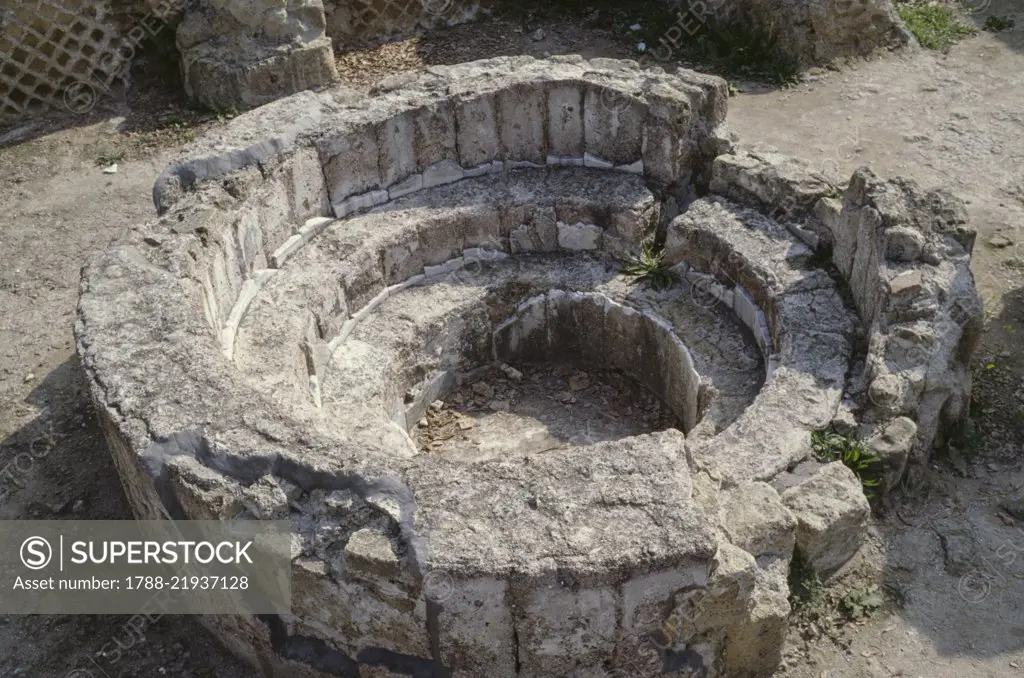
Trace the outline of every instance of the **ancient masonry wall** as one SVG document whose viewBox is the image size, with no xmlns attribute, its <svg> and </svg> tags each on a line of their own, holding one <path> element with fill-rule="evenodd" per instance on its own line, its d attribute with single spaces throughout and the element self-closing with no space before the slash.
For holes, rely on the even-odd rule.
<svg viewBox="0 0 1024 678">
<path fill-rule="evenodd" d="M 488 0 L 325 0 L 324 5 L 327 16 L 328 34 L 341 46 L 351 43 L 365 43 L 392 36 L 408 34 L 418 29 L 465 23 L 488 11 L 493 2 Z"/>
<path fill-rule="evenodd" d="M 185 18 L 176 40 L 182 56 L 184 81 L 188 94 L 202 103 L 216 107 L 251 108 L 295 92 L 330 84 L 337 79 L 331 49 L 409 34 L 421 29 L 465 23 L 488 11 L 489 0 L 302 0 L 286 3 L 281 0 L 228 0 L 216 3 L 200 0 L 0 0 L 0 127 L 48 109 L 65 108 L 76 113 L 88 112 L 99 97 L 126 83 L 127 68 L 147 38 Z M 668 1 L 680 6 L 679 20 L 653 49 L 674 51 L 680 40 L 701 30 L 711 20 L 747 23 L 776 36 L 779 49 L 805 65 L 906 45 L 913 40 L 897 17 L 890 0 L 867 0 L 861 3 L 755 0 L 716 0 L 688 4 Z"/>
<path fill-rule="evenodd" d="M 133 510 L 140 517 L 291 519 L 293 526 L 293 613 L 287 617 L 203 619 L 230 648 L 269 675 L 338 676 L 451 675 L 496 678 L 641 675 L 671 658 L 706 676 L 768 675 L 778 663 L 789 611 L 786 579 L 795 552 L 825 579 L 843 570 L 862 544 L 870 509 L 859 480 L 843 463 L 815 460 L 810 432 L 831 426 L 856 428 L 886 460 L 885 491 L 908 470 L 923 468 L 933 446 L 964 414 L 971 390 L 967 366 L 981 317 L 968 265 L 974 236 L 956 199 L 860 170 L 845 189 L 827 184 L 806 166 L 769 152 L 736 149 L 724 131 L 726 82 L 684 70 L 671 75 L 615 60 L 517 57 L 439 68 L 375 97 L 344 89 L 298 94 L 237 118 L 187 147 L 154 186 L 159 219 L 131 232 L 85 268 L 75 331 L 83 368 Z M 430 344 L 371 330 L 406 295 L 443 295 L 450 274 L 487 254 L 497 267 L 532 251 L 554 252 L 562 263 L 635 251 L 656 214 L 679 291 L 716 299 L 751 331 L 765 365 L 764 386 L 734 421 L 708 439 L 671 430 L 531 456 L 528 463 L 502 458 L 471 463 L 415 451 L 407 432 L 428 402 L 444 394 L 461 365 L 566 349 L 587 328 L 588 347 L 674 404 L 687 430 L 702 384 L 673 321 L 546 274 L 544 288 L 518 287 L 510 297 L 448 297 L 453 313 L 422 317 Z M 383 333 L 396 336 L 389 364 L 359 359 L 359 348 Z M 479 200 L 482 185 L 535 187 L 507 192 L 497 206 Z M 251 359 L 267 364 L 268 381 L 253 381 L 245 370 Z M 621 190 L 581 190 L 601 174 Z M 707 178 L 707 192 L 689 204 L 694 182 Z"/>
<path fill-rule="evenodd" d="M 860 3 L 775 0 L 664 0 L 677 15 L 676 25 L 666 27 L 666 32 L 654 49 L 676 51 L 681 41 L 704 29 L 708 21 L 735 22 L 754 26 L 776 38 L 778 48 L 804 65 L 822 63 L 846 56 L 862 55 L 879 48 L 899 47 L 908 44 L 912 38 L 899 19 L 890 0 L 868 0 Z M 366 43 L 389 37 L 409 34 L 418 29 L 463 23 L 489 11 L 497 4 L 492 0 L 325 0 L 324 4 L 328 17 L 328 33 L 338 45 Z"/>
</svg>

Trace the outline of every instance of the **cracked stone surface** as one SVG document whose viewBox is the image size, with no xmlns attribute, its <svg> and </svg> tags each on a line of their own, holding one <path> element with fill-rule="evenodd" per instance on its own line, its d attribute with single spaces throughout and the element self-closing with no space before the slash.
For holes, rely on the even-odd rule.
<svg viewBox="0 0 1024 678">
<path fill-rule="evenodd" d="M 176 32 L 176 45 L 181 55 L 183 82 L 187 95 L 214 110 L 247 109 L 271 102 L 283 96 L 334 83 L 338 80 L 331 40 L 326 35 L 326 19 L 322 0 L 200 0 L 186 6 Z"/>
<path fill-rule="evenodd" d="M 300 94 L 238 117 L 216 135 L 195 141 L 159 179 L 153 193 L 160 217 L 133 230 L 84 269 L 76 330 L 78 348 L 102 424 L 133 509 L 141 518 L 290 519 L 293 525 L 293 614 L 285 618 L 203 618 L 228 646 L 259 670 L 306 676 L 668 676 L 683 666 L 706 676 L 764 675 L 775 667 L 786 631 L 788 571 L 795 552 L 825 577 L 842 568 L 861 546 L 870 510 L 857 478 L 843 464 L 815 462 L 809 435 L 836 422 L 855 428 L 886 458 L 886 486 L 926 462 L 932 446 L 964 415 L 971 388 L 966 366 L 976 333 L 975 292 L 967 266 L 974 239 L 957 200 L 859 171 L 844 191 L 772 152 L 736 148 L 724 131 L 726 84 L 708 75 L 641 71 L 626 62 L 506 58 L 436 69 L 372 98 L 341 89 Z M 589 438 L 567 417 L 555 448 L 520 444 L 546 427 L 543 417 L 500 430 L 501 444 L 430 449 L 417 440 L 417 426 L 465 392 L 498 416 L 523 416 L 519 397 L 486 381 L 496 371 L 512 382 L 543 369 L 565 384 L 546 394 L 553 418 L 593 374 L 610 371 L 661 404 L 671 425 L 653 425 L 634 414 L 627 433 Z M 622 267 L 650 238 L 662 243 L 670 285 L 657 291 L 625 274 Z"/>
</svg>

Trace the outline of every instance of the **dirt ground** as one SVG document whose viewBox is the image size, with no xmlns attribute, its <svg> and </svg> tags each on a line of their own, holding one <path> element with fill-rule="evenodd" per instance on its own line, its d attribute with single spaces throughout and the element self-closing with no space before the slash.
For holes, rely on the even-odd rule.
<svg viewBox="0 0 1024 678">
<path fill-rule="evenodd" d="M 1024 675 L 1024 547 L 1024 166 L 1024 12 L 1010 0 L 995 0 L 986 11 L 1016 16 L 1017 28 L 997 34 L 982 33 L 959 44 L 947 55 L 924 51 L 880 57 L 810 74 L 798 85 L 780 90 L 739 82 L 728 119 L 744 143 L 763 142 L 816 164 L 836 179 L 865 164 L 884 176 L 905 175 L 928 187 L 945 186 L 966 200 L 979 235 L 973 267 L 985 303 L 987 327 L 977 359 L 974 415 L 977 429 L 960 454 L 936 458 L 930 484 L 914 489 L 878 518 L 871 544 L 850 576 L 829 588 L 814 587 L 808 601 L 798 608 L 780 676 L 800 678 L 879 676 L 970 677 Z M 0 250 L 6 255 L 0 273 L 0 467 L 15 479 L 0 486 L 0 519 L 114 519 L 131 517 L 84 389 L 71 335 L 81 265 L 126 229 L 153 216 L 150 187 L 174 147 L 218 121 L 184 112 L 173 96 L 137 94 L 118 104 L 104 102 L 88 116 L 55 116 L 0 133 Z M 251 674 L 209 640 L 192 618 L 168 617 L 133 633 L 122 616 L 0 616 L 0 675 L 49 678 L 159 676 L 239 678 Z M 577 52 L 625 57 L 629 50 L 604 33 L 566 24 L 503 26 L 478 24 L 340 57 L 340 70 L 361 86 L 396 70 L 497 54 Z M 857 605 L 875 584 L 884 595 L 884 605 Z M 117 161 L 114 175 L 101 170 Z"/>
<path fill-rule="evenodd" d="M 413 431 L 415 441 L 424 453 L 446 455 L 469 462 L 498 457 L 521 457 L 625 438 L 682 426 L 658 398 L 631 379 L 612 371 L 581 369 L 563 363 L 555 365 L 521 365 L 521 371 L 509 365 L 506 370 L 490 369 L 474 382 L 463 385 L 430 406 Z"/>
</svg>

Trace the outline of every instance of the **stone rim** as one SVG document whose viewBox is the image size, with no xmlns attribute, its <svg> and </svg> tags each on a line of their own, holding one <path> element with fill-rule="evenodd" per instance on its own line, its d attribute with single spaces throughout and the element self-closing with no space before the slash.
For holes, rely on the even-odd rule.
<svg viewBox="0 0 1024 678">
<path fill-rule="evenodd" d="M 759 339 L 770 377 L 744 416 L 715 437 L 694 447 L 671 435 L 637 437 L 600 455 L 620 474 L 631 468 L 632 445 L 654 445 L 656 469 L 637 469 L 626 494 L 648 492 L 643 505 L 659 518 L 642 527 L 634 522 L 611 554 L 593 556 L 578 537 L 559 558 L 520 558 L 532 552 L 528 539 L 510 545 L 476 544 L 477 552 L 461 553 L 459 517 L 443 514 L 445 491 L 465 468 L 441 459 L 401 459 L 388 454 L 389 439 L 374 427 L 356 428 L 345 439 L 324 438 L 299 421 L 263 416 L 267 401 L 234 375 L 209 335 L 238 297 L 257 293 L 262 262 L 279 266 L 325 224 L 328 195 L 338 215 L 371 208 L 384 192 L 407 190 L 410 175 L 395 174 L 386 186 L 351 183 L 350 192 L 298 167 L 316 168 L 323 156 L 320 131 L 372 127 L 377 113 L 438 105 L 438 96 L 478 103 L 496 95 L 491 84 L 500 81 L 519 97 L 526 78 L 544 78 L 531 60 L 508 59 L 462 69 L 436 69 L 405 91 L 346 108 L 346 92 L 298 96 L 291 102 L 311 103 L 310 116 L 268 136 L 260 124 L 275 128 L 289 108 L 282 103 L 257 124 L 255 145 L 251 128 L 211 156 L 207 153 L 225 139 L 206 140 L 160 178 L 153 195 L 165 218 L 100 255 L 84 272 L 76 335 L 94 399 L 133 508 L 140 517 L 180 516 L 208 512 L 211 495 L 235 502 L 265 482 L 286 481 L 310 495 L 318 491 L 352 493 L 403 545 L 402 564 L 412 574 L 411 595 L 427 608 L 425 626 L 436 629 L 446 611 L 428 591 L 428 582 L 449 577 L 454 591 L 486 574 L 506 576 L 516 601 L 546 587 L 573 590 L 562 578 L 594 587 L 613 586 L 612 600 L 625 600 L 629 575 L 637 581 L 668 575 L 671 582 L 647 587 L 655 598 L 692 586 L 717 591 L 723 577 L 752 577 L 748 587 L 772 603 L 767 622 L 739 618 L 703 629 L 698 640 L 677 638 L 673 651 L 692 652 L 725 673 L 770 668 L 788 605 L 767 592 L 778 583 L 782 591 L 793 545 L 811 554 L 824 543 L 856 549 L 868 508 L 855 478 L 844 466 L 828 465 L 779 495 L 763 481 L 777 481 L 810 455 L 809 431 L 832 423 L 848 385 L 853 318 L 827 275 L 800 270 L 810 256 L 796 245 L 834 239 L 839 253 L 851 249 L 848 231 L 904 220 L 889 193 L 915 197 L 912 189 L 894 191 L 863 173 L 856 174 L 841 208 L 807 176 L 774 176 L 778 166 L 758 156 L 720 155 L 709 168 L 697 148 L 729 146 L 714 128 L 724 116 L 721 82 L 684 73 L 687 118 L 668 145 L 688 151 L 691 164 L 670 164 L 659 173 L 643 141 L 644 177 L 665 197 L 680 196 L 693 177 L 710 176 L 712 198 L 699 200 L 670 225 L 668 249 L 687 253 L 673 261 L 687 282 L 736 310 Z M 211 281 L 203 256 L 224 256 L 217 218 L 233 210 L 256 222 L 268 217 L 269 250 L 232 264 L 252 274 L 244 281 Z M 623 87 L 621 96 L 647 104 L 651 130 L 675 126 L 664 80 L 618 64 L 553 61 L 593 79 L 596 92 L 608 82 L 642 83 L 644 98 Z M 469 474 L 496 469 L 507 478 L 527 484 L 535 470 L 571 469 L 579 481 L 589 460 L 567 454 L 540 462 L 529 472 L 513 464 L 472 467 Z M 940 222 L 932 242 L 944 237 L 955 269 L 969 254 L 969 233 Z M 643 631 L 666 621 L 644 612 L 646 621 L 613 638 L 615 648 L 638 653 Z M 765 516 L 736 516 L 723 510 L 727 501 L 749 494 L 767 501 Z M 821 513 L 801 500 L 808 492 L 826 496 L 838 487 L 850 500 Z M 557 671 L 550 657 L 515 642 L 516 664 L 521 650 L 531 669 Z M 426 652 L 439 667 L 453 660 L 434 636 Z M 891 299 L 866 297 L 858 303 L 871 320 Z M 730 201 L 801 221 L 784 227 Z M 755 248 L 785 241 L 786 252 L 764 260 Z M 747 539 L 737 520 L 754 520 L 765 539 Z M 419 175 L 445 179 L 454 167 L 432 163 Z M 730 227 L 714 233 L 695 221 L 702 215 Z M 388 555 L 362 559 L 371 569 L 391 567 Z M 533 533 L 564 523 L 565 514 L 556 512 Z M 805 356 L 826 348 L 830 359 L 808 365 Z M 298 230 L 285 232 L 274 218 L 287 214 Z M 743 640 L 760 623 L 753 656 Z M 364 533 L 353 546 L 379 544 L 379 538 Z M 894 279 L 885 291 L 894 297 L 907 285 Z M 266 177 L 287 182 L 286 189 L 262 186 Z M 565 500 L 555 487 L 547 495 L 552 507 Z M 167 339 L 168 349 L 156 353 L 146 344 Z M 451 82 L 468 73 L 482 78 L 480 83 Z M 824 308 L 821 318 L 805 314 L 806 307 Z M 281 632 L 301 636 L 303 629 L 293 625 Z M 821 566 L 832 568 L 837 557 L 830 553 Z M 530 146 L 515 136 L 501 143 Z M 417 495 L 426 487 L 441 498 Z M 791 406 L 794 392 L 805 407 Z M 265 640 L 281 655 L 280 642 Z"/>
</svg>

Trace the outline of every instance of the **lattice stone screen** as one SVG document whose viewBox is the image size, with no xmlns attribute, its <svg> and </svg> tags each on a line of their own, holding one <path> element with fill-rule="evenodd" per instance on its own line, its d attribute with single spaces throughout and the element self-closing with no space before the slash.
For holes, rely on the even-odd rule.
<svg viewBox="0 0 1024 678">
<path fill-rule="evenodd" d="M 87 110 L 97 95 L 123 77 L 124 69 L 110 69 L 110 65 L 117 61 L 117 50 L 124 47 L 124 40 L 109 17 L 110 9 L 105 0 L 0 0 L 0 125 L 12 124 L 20 119 L 49 108 L 66 106 L 73 111 Z M 104 65 L 114 72 L 104 72 Z"/>
<path fill-rule="evenodd" d="M 484 0 L 325 0 L 324 4 L 328 17 L 328 33 L 336 43 L 343 45 L 350 42 L 368 42 L 380 38 L 407 33 L 419 28 L 458 24 L 471 20 L 489 3 Z"/>
</svg>

